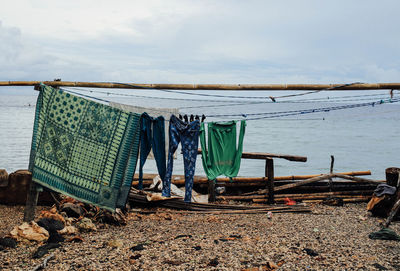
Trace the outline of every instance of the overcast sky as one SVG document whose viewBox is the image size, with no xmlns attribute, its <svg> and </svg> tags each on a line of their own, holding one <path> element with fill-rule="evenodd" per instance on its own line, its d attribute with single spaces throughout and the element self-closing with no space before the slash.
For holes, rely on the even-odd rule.
<svg viewBox="0 0 400 271">
<path fill-rule="evenodd" d="M 59 77 L 66 81 L 111 81 L 149 83 L 327 83 L 366 82 L 400 82 L 400 1 L 374 1 L 370 0 L 336 1 L 283 1 L 186 1 L 172 0 L 139 1 L 71 0 L 65 1 L 43 0 L 0 0 L 0 80 L 52 80 Z"/>
</svg>

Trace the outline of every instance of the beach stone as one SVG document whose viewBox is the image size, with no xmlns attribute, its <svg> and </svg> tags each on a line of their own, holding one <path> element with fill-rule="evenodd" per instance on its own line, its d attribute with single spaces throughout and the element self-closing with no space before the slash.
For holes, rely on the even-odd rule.
<svg viewBox="0 0 400 271">
<path fill-rule="evenodd" d="M 61 221 L 50 218 L 42 218 L 36 223 L 40 226 L 44 228 L 48 231 L 51 232 L 55 232 L 63 229 L 64 228 L 64 224 Z"/>
<path fill-rule="evenodd" d="M 95 225 L 93 223 L 89 218 L 83 218 L 78 225 L 78 228 L 83 231 L 96 231 L 97 229 Z"/>
<path fill-rule="evenodd" d="M 65 212 L 69 217 L 73 217 L 78 218 L 82 216 L 83 216 L 84 212 L 81 206 L 80 205 L 68 202 L 66 203 L 64 203 L 61 208 L 61 212 Z"/>
<path fill-rule="evenodd" d="M 8 237 L 4 237 L 6 238 L 0 238 L 0 246 L 4 247 L 15 248 L 17 245 L 17 243 L 15 239 Z"/>
<path fill-rule="evenodd" d="M 36 222 L 32 221 L 28 223 L 26 222 L 25 222 L 21 225 L 14 227 L 14 228 L 10 233 L 11 237 L 17 240 L 18 241 L 24 241 L 24 240 L 41 242 L 46 241 L 49 237 L 49 232 L 45 229 L 39 226 Z"/>
<path fill-rule="evenodd" d="M 123 245 L 123 241 L 120 239 L 114 239 L 110 240 L 106 243 L 107 245 L 108 246 L 114 248 L 121 248 Z"/>
</svg>

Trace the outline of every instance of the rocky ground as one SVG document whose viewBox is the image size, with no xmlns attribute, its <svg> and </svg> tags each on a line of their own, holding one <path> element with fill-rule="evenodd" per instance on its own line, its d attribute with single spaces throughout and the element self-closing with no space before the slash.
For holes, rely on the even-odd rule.
<svg viewBox="0 0 400 271">
<path fill-rule="evenodd" d="M 379 229 L 380 219 L 368 216 L 365 210 L 367 204 L 348 204 L 343 207 L 332 207 L 320 205 L 312 206 L 313 213 L 287 213 L 275 214 L 269 219 L 266 214 L 257 214 L 235 215 L 229 214 L 218 215 L 171 212 L 165 209 L 158 209 L 156 213 L 148 214 L 141 214 L 136 211 L 130 211 L 127 226 L 115 226 L 104 224 L 97 224 L 97 232 L 81 233 L 82 243 L 64 242 L 61 247 L 53 250 L 54 258 L 49 260 L 46 270 L 272 270 L 274 266 L 280 270 L 400 270 L 400 242 L 392 241 L 372 240 L 368 238 L 368 234 Z M 40 259 L 33 259 L 32 255 L 39 245 L 35 244 L 19 244 L 17 248 L 6 249 L 0 252 L 0 270 L 31 270 L 43 261 L 46 256 Z M 0 205 L 0 237 L 4 236 L 15 226 L 21 224 L 23 215 L 23 206 L 12 207 Z M 390 227 L 400 234 L 400 223 L 395 222 Z M 49 208 L 40 207 L 38 211 Z"/>
</svg>

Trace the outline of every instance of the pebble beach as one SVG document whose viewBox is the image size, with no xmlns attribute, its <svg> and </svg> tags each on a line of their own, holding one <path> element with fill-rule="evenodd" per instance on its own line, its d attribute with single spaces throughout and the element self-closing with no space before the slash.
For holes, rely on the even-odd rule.
<svg viewBox="0 0 400 271">
<path fill-rule="evenodd" d="M 79 233 L 84 242 L 62 242 L 61 247 L 50 251 L 49 254 L 39 259 L 33 259 L 32 255 L 40 244 L 34 243 L 19 243 L 16 248 L 6 248 L 0 252 L 0 270 L 31 270 L 53 252 L 53 256 L 47 263 L 45 270 L 400 270 L 400 241 L 372 240 L 368 238 L 369 233 L 379 230 L 382 219 L 369 216 L 364 203 L 336 207 L 317 204 L 311 206 L 312 213 L 274 213 L 271 218 L 264 214 L 206 214 L 175 211 L 167 209 L 132 209 L 128 215 L 127 226 L 117 226 L 106 224 L 96 224 L 97 231 Z M 0 238 L 22 223 L 24 206 L 0 206 Z M 400 223 L 394 221 L 390 228 L 400 234 Z M 49 209 L 49 207 L 38 207 L 37 212 Z"/>
</svg>

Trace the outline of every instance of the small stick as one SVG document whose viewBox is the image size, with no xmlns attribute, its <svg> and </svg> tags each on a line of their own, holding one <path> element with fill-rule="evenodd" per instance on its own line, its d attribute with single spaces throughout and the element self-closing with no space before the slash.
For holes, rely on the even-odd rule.
<svg viewBox="0 0 400 271">
<path fill-rule="evenodd" d="M 43 263 L 36 266 L 32 271 L 35 271 L 40 270 L 46 268 L 47 264 L 48 261 L 54 257 L 54 253 L 51 254 L 44 259 Z"/>
<path fill-rule="evenodd" d="M 387 228 L 390 224 L 400 207 L 400 199 L 398 199 L 396 203 L 394 205 L 386 221 L 384 226 Z"/>
</svg>

